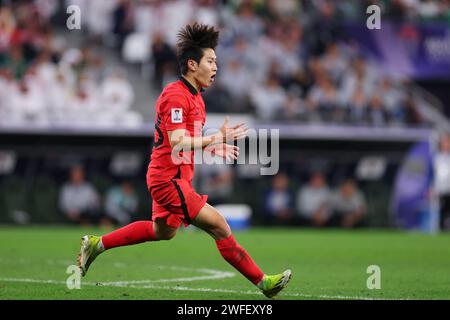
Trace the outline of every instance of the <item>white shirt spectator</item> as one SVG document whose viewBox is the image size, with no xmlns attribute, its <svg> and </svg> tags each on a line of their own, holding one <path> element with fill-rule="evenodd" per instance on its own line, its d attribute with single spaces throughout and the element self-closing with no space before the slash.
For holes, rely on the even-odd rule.
<svg viewBox="0 0 450 320">
<path fill-rule="evenodd" d="M 198 6 L 194 13 L 194 20 L 200 23 L 206 24 L 208 25 L 217 26 L 219 21 L 218 12 L 212 5 L 208 5 L 210 6 Z"/>
<path fill-rule="evenodd" d="M 315 213 L 323 206 L 328 205 L 330 201 L 331 192 L 329 188 L 325 186 L 318 188 L 307 185 L 300 189 L 297 195 L 297 209 L 300 215 L 306 218 L 312 219 Z"/>
<path fill-rule="evenodd" d="M 255 86 L 250 92 L 250 98 L 252 102 L 256 109 L 256 117 L 266 120 L 274 119 L 275 114 L 281 110 L 286 102 L 287 96 L 284 90 L 278 83 L 276 79 L 269 77 L 265 85 Z"/>
<path fill-rule="evenodd" d="M 122 111 L 130 109 L 134 99 L 134 92 L 132 87 L 128 80 L 121 75 L 116 73 L 104 79 L 100 89 L 102 98 L 102 102 L 104 105 L 104 109 L 107 110 Z"/>
<path fill-rule="evenodd" d="M 252 82 L 251 76 L 244 68 L 240 61 L 236 60 L 231 60 L 227 66 L 219 75 L 219 80 L 229 92 L 234 97 L 241 98 L 248 94 L 248 84 Z"/>
<path fill-rule="evenodd" d="M 99 203 L 99 197 L 95 189 L 88 183 L 85 182 L 80 184 L 76 184 L 66 183 L 63 187 L 61 191 L 60 198 L 60 207 L 62 211 L 66 212 L 75 211 L 80 212 L 93 209 L 98 207 Z"/>
<path fill-rule="evenodd" d="M 440 195 L 446 195 L 450 194 L 450 153 L 439 152 L 434 159 L 435 181 L 434 183 L 436 192 Z"/>
<path fill-rule="evenodd" d="M 406 98 L 406 94 L 397 87 L 392 84 L 390 78 L 384 78 L 381 82 L 380 86 L 381 90 L 380 95 L 382 99 L 384 108 L 391 114 L 395 114 L 401 112 L 403 102 Z"/>
<path fill-rule="evenodd" d="M 233 13 L 228 10 L 224 10 L 223 15 L 225 26 L 231 30 L 234 35 L 241 36 L 245 39 L 250 42 L 254 42 L 262 35 L 264 27 L 263 21 L 255 14 L 251 8 L 245 7 L 247 8 L 239 8 L 237 13 Z"/>
<path fill-rule="evenodd" d="M 321 63 L 323 67 L 331 76 L 335 83 L 345 74 L 348 69 L 348 62 L 346 58 L 342 55 L 339 47 L 335 43 L 327 49 L 327 51 L 321 59 Z"/>
<path fill-rule="evenodd" d="M 317 82 L 319 83 L 313 85 L 309 91 L 307 96 L 307 100 L 313 107 L 322 106 L 332 106 L 336 104 L 338 94 L 336 88 L 329 78 L 324 78 Z"/>
<path fill-rule="evenodd" d="M 358 190 L 355 190 L 353 194 L 349 198 L 344 198 L 339 190 L 332 195 L 332 206 L 335 212 L 339 214 L 344 215 L 349 214 L 358 210 L 366 208 L 366 203 L 364 195 Z"/>
<path fill-rule="evenodd" d="M 291 76 L 303 70 L 302 62 L 300 58 L 300 53 L 298 49 L 298 44 L 294 43 L 290 43 L 284 44 L 278 43 L 274 48 L 274 60 L 278 66 L 278 70 L 282 76 L 287 77 Z"/>
<path fill-rule="evenodd" d="M 48 88 L 52 88 L 55 83 L 56 74 L 57 72 L 57 66 L 49 61 L 44 61 L 46 62 L 41 62 L 37 65 L 33 82 L 35 83 L 38 89 L 42 92 L 47 92 Z"/>
<path fill-rule="evenodd" d="M 78 125 L 82 125 L 82 126 L 97 122 L 102 114 L 102 111 L 99 105 L 97 97 L 94 93 L 84 90 L 78 90 L 70 99 L 67 103 L 66 109 L 67 111 L 64 121 L 67 123 Z"/>
<path fill-rule="evenodd" d="M 23 80 L 22 82 L 13 86 L 9 101 L 9 109 L 11 113 L 11 117 L 14 122 L 23 123 L 46 123 L 47 121 L 46 107 L 45 103 L 44 94 L 36 89 L 36 86 L 31 86 L 26 82 L 30 81 Z"/>
<path fill-rule="evenodd" d="M 160 23 L 161 31 L 163 31 L 168 43 L 175 44 L 177 41 L 177 35 L 179 30 L 184 27 L 188 24 L 192 22 L 193 13 L 196 8 L 190 0 L 168 0 L 162 2 L 162 16 L 160 16 L 158 20 Z"/>
<path fill-rule="evenodd" d="M 90 0 L 88 4 L 89 10 L 86 11 L 87 24 L 89 32 L 95 35 L 104 35 L 108 32 L 112 30 L 112 16 L 113 10 L 117 7 L 118 0 L 110 0 L 106 1 L 102 0 Z"/>
</svg>

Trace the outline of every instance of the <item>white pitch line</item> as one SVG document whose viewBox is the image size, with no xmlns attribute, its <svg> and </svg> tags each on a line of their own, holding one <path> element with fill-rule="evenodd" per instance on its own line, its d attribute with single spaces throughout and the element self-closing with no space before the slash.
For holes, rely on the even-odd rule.
<svg viewBox="0 0 450 320">
<path fill-rule="evenodd" d="M 179 286 L 170 286 L 146 285 L 141 286 L 130 284 L 111 282 L 97 283 L 99 282 L 83 282 L 80 284 L 91 286 L 99 286 L 122 287 L 138 289 L 152 289 L 175 290 L 181 291 L 204 292 L 227 293 L 245 295 L 261 295 L 261 291 L 244 291 L 224 289 L 200 288 L 194 288 Z M 327 295 L 320 294 L 316 295 L 312 294 L 294 293 L 285 292 L 280 295 L 281 299 L 283 296 L 290 297 L 317 298 L 336 300 L 390 300 L 392 299 L 373 298 L 357 296 Z M 50 284 L 55 284 L 66 285 L 66 281 L 32 279 L 28 278 L 0 278 L 0 281 L 11 282 L 39 283 Z M 403 299 L 394 299 L 398 301 Z"/>
<path fill-rule="evenodd" d="M 259 295 L 263 294 L 259 291 L 252 291 L 250 290 L 246 291 L 242 291 L 226 289 L 199 288 L 194 288 L 178 286 L 157 286 L 151 285 L 137 286 L 131 285 L 128 287 L 139 289 L 158 289 L 175 290 L 186 291 L 205 292 L 228 293 L 246 295 Z M 292 297 L 315 298 L 346 300 L 388 300 L 381 298 L 375 298 L 356 296 L 329 295 L 321 295 L 323 294 L 315 295 L 311 294 L 295 293 L 283 292 L 279 297 L 287 296 Z"/>
<path fill-rule="evenodd" d="M 31 278 L 0 278 L 0 281 L 11 282 L 17 282 L 36 283 L 55 284 L 63 284 L 67 283 L 65 281 L 51 280 L 29 279 Z"/>
<path fill-rule="evenodd" d="M 119 286 L 134 284 L 156 283 L 167 282 L 189 282 L 203 280 L 221 279 L 225 278 L 234 277 L 236 273 L 230 272 L 224 272 L 215 270 L 207 269 L 195 269 L 196 271 L 203 272 L 209 274 L 205 276 L 199 276 L 179 278 L 166 279 L 148 280 L 137 280 L 127 281 L 107 282 L 104 284 L 115 285 L 121 285 Z"/>
</svg>

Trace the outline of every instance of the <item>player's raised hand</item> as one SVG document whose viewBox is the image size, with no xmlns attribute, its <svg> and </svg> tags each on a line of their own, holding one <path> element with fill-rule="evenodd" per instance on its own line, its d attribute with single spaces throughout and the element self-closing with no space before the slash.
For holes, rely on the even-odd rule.
<svg viewBox="0 0 450 320">
<path fill-rule="evenodd" d="M 224 142 L 229 142 L 241 139 L 246 137 L 247 135 L 248 130 L 245 125 L 245 123 L 240 123 L 232 127 L 229 126 L 229 118 L 227 115 L 221 128 L 220 129 L 223 139 Z"/>
</svg>

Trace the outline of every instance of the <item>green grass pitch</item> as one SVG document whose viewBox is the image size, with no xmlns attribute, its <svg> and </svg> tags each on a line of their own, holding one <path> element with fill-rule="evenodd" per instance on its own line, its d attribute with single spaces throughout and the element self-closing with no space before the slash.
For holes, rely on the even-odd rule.
<svg viewBox="0 0 450 320">
<path fill-rule="evenodd" d="M 153 242 L 110 250 L 99 256 L 81 282 L 81 289 L 67 289 L 66 280 L 72 275 L 66 271 L 70 265 L 75 264 L 80 238 L 83 234 L 103 234 L 101 230 L 63 227 L 6 227 L 0 227 L 0 299 L 136 299 L 165 300 L 188 299 L 266 300 L 255 287 L 222 259 L 211 237 L 199 230 L 181 229 L 175 238 L 169 241 Z M 358 230 L 264 229 L 254 228 L 249 231 L 235 232 L 235 237 L 266 273 L 278 273 L 289 267 L 293 272 L 293 277 L 288 287 L 276 299 L 450 299 L 450 234 L 430 235 L 397 231 Z M 379 265 L 381 276 L 381 289 L 367 289 L 367 281 L 371 274 L 366 271 L 370 265 Z"/>
</svg>

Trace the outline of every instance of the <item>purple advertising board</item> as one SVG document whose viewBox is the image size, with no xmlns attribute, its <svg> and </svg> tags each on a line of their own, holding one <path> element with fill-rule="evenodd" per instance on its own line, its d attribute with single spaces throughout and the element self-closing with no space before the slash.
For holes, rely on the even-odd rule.
<svg viewBox="0 0 450 320">
<path fill-rule="evenodd" d="M 419 24 L 405 23 L 396 23 L 381 20 L 381 29 L 368 29 L 364 23 L 353 23 L 346 26 L 350 38 L 356 42 L 364 53 L 377 61 L 386 73 L 392 76 L 401 78 L 405 77 L 415 79 L 450 79 L 450 26 L 444 23 L 440 24 L 434 23 Z"/>
</svg>

